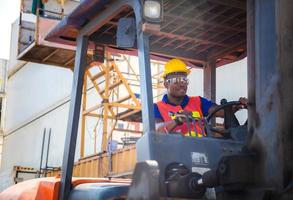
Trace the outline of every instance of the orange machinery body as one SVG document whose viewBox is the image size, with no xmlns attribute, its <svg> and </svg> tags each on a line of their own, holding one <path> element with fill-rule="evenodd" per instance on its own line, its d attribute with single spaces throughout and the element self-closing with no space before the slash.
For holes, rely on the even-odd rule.
<svg viewBox="0 0 293 200">
<path fill-rule="evenodd" d="M 46 178 L 42 178 L 34 179 L 22 182 L 8 188 L 1 193 L 0 194 L 0 200 L 58 200 L 59 190 L 61 181 L 60 178 L 52 177 L 48 177 Z M 117 184 L 123 184 L 130 185 L 131 179 L 118 179 L 114 178 L 110 179 L 106 178 L 73 178 L 72 183 L 73 188 L 80 184 L 89 183 L 98 183 L 102 185 Z"/>
</svg>

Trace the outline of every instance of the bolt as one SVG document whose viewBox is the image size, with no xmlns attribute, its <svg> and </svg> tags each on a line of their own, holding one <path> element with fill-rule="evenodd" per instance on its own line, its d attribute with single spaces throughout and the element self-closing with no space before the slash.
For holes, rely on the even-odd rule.
<svg viewBox="0 0 293 200">
<path fill-rule="evenodd" d="M 219 167 L 219 172 L 222 174 L 226 173 L 227 169 L 227 168 L 226 164 L 222 163 L 221 163 Z"/>
</svg>

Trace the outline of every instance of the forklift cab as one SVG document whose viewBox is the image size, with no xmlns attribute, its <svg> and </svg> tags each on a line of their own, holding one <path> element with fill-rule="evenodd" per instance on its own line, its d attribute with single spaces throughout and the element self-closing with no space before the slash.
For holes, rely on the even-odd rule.
<svg viewBox="0 0 293 200">
<path fill-rule="evenodd" d="M 152 133 L 147 139 L 148 135 L 144 135 L 136 144 L 137 152 L 137 161 L 143 163 L 137 165 L 137 169 L 140 173 L 135 171 L 133 178 L 133 185 L 137 184 L 139 185 L 142 180 L 140 176 L 144 173 L 150 172 L 146 177 L 151 177 L 156 168 L 159 172 L 159 181 L 160 195 L 167 197 L 194 199 L 216 199 L 216 194 L 213 187 L 218 185 L 217 174 L 220 166 L 222 171 L 224 167 L 223 159 L 230 156 L 243 153 L 247 134 L 247 124 L 240 125 L 235 117 L 231 107 L 239 102 L 230 102 L 225 105 L 219 106 L 218 110 L 223 109 L 226 111 L 225 119 L 226 128 L 221 130 L 221 135 L 224 131 L 226 136 L 218 137 L 214 136 L 215 131 L 219 131 L 213 127 L 211 123 L 206 123 L 205 128 L 207 135 L 202 137 L 198 137 L 184 136 L 180 134 Z M 152 164 L 148 164 L 147 160 L 152 160 L 156 161 L 156 165 Z M 137 186 L 130 190 L 138 190 Z M 210 119 L 213 115 L 210 115 L 206 118 Z M 149 148 L 149 153 L 145 150 Z M 137 179 L 139 183 L 135 183 Z M 231 116 L 229 119 L 229 113 Z"/>
<path fill-rule="evenodd" d="M 290 199 L 292 186 L 292 152 L 289 148 L 293 138 L 289 134 L 292 127 L 288 121 L 292 113 L 292 96 L 289 91 L 293 73 L 286 74 L 293 61 L 288 52 L 292 52 L 292 45 L 288 45 L 293 38 L 292 25 L 292 3 L 288 0 L 281 1 L 269 0 L 249 0 L 245 1 L 233 0 L 203 0 L 199 1 L 185 0 L 180 1 L 164 0 L 117 0 L 113 1 L 85 0 L 48 35 L 46 39 L 53 42 L 76 45 L 76 54 L 74 72 L 74 80 L 62 170 L 62 179 L 59 199 L 79 199 L 75 195 L 77 188 L 71 189 L 71 180 L 79 117 L 84 72 L 88 62 L 87 53 L 88 49 L 94 52 L 101 47 L 107 50 L 120 50 L 138 56 L 140 75 L 143 128 L 144 135 L 137 143 L 137 156 L 138 162 L 134 171 L 132 182 L 128 190 L 127 199 L 158 199 L 162 198 L 207 199 L 261 199 Z M 248 86 L 249 94 L 248 125 L 235 125 L 230 110 L 232 102 L 222 106 L 227 112 L 226 127 L 232 137 L 226 138 L 215 138 L 210 135 L 201 138 L 185 137 L 178 135 L 155 133 L 150 61 L 152 57 L 166 59 L 177 57 L 195 66 L 204 68 L 207 72 L 207 79 L 209 95 L 213 97 L 215 90 L 215 67 L 241 59 L 246 54 L 248 58 Z M 208 133 L 214 127 L 206 127 Z M 286 101 L 282 96 L 285 92 L 287 96 Z"/>
</svg>

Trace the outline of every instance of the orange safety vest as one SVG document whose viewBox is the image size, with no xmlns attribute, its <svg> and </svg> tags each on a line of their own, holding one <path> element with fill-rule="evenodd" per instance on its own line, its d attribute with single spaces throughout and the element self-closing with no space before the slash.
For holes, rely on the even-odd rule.
<svg viewBox="0 0 293 200">
<path fill-rule="evenodd" d="M 197 118 L 203 118 L 203 116 L 201 108 L 201 100 L 199 96 L 194 96 L 196 97 L 189 97 L 189 100 L 187 104 L 184 109 L 179 105 L 175 106 L 164 102 L 165 101 L 160 101 L 157 103 L 158 109 L 162 117 L 165 122 L 170 121 L 172 120 L 169 114 L 170 111 L 174 113 L 176 113 L 183 110 L 192 112 L 192 115 L 196 117 Z M 190 136 L 194 136 L 203 137 L 201 136 L 206 133 L 204 133 L 204 127 L 202 131 L 202 129 L 199 123 L 200 123 L 204 123 L 200 121 L 196 121 L 195 125 L 194 127 L 194 123 L 190 122 L 190 131 L 191 135 Z M 173 132 L 180 132 L 182 135 L 189 136 L 189 134 L 187 123 L 185 122 L 184 124 L 176 126 L 172 131 Z M 202 128 L 204 125 L 202 124 Z"/>
</svg>

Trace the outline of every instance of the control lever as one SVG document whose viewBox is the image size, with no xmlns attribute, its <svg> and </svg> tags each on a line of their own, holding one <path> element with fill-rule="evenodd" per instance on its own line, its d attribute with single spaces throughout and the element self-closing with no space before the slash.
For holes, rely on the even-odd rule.
<svg viewBox="0 0 293 200">
<path fill-rule="evenodd" d="M 191 117 L 192 123 L 194 127 L 194 128 L 196 131 L 196 122 L 195 118 Z M 195 132 L 195 136 L 198 137 L 198 133 L 195 131 L 193 132 Z"/>
<path fill-rule="evenodd" d="M 172 119 L 176 119 L 176 117 L 183 117 L 187 119 L 186 121 L 188 130 L 188 135 L 191 136 L 191 132 L 190 121 L 191 120 L 193 119 L 187 114 L 178 112 L 175 114 L 174 112 L 170 111 L 169 110 L 168 114 L 171 118 Z"/>
<path fill-rule="evenodd" d="M 206 120 L 203 118 L 197 117 L 193 115 L 193 112 L 192 115 L 190 115 L 186 113 L 182 113 L 178 112 L 175 114 L 174 112 L 170 111 L 169 110 L 168 115 L 172 118 L 170 119 L 175 119 L 177 117 L 184 117 L 186 120 L 186 122 L 188 130 L 188 135 L 191 136 L 191 124 L 193 124 L 195 130 L 196 127 L 196 123 L 199 123 L 200 129 L 201 127 L 201 132 L 204 133 L 204 130 L 203 123 L 206 124 Z M 195 132 L 197 135 L 198 137 L 198 133 L 195 131 Z"/>
</svg>

